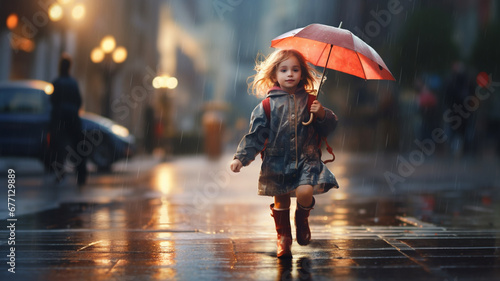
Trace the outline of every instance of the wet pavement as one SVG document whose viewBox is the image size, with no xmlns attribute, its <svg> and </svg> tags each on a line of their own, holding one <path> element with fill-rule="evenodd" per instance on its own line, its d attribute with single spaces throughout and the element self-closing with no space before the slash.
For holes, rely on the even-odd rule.
<svg viewBox="0 0 500 281">
<path fill-rule="evenodd" d="M 74 183 L 74 177 L 70 176 L 58 184 L 35 163 L 20 159 L 3 159 L 0 163 L 1 170 L 16 169 L 15 231 L 5 228 L 0 231 L 0 280 L 319 280 L 496 280 L 500 278 L 500 184 L 500 160 L 487 157 L 448 159 L 436 155 L 401 169 L 404 155 L 339 153 L 330 166 L 338 178 L 341 188 L 316 197 L 317 204 L 310 217 L 313 239 L 311 245 L 303 247 L 293 243 L 293 260 L 276 260 L 275 230 L 268 206 L 272 198 L 256 196 L 256 183 L 260 164 L 258 160 L 238 174 L 231 173 L 227 167 L 232 155 L 226 153 L 220 161 L 214 162 L 200 156 L 166 159 L 143 156 L 115 165 L 113 174 L 92 173 L 88 184 L 80 189 Z M 7 205 L 8 195 L 6 191 L 0 197 L 0 202 L 5 202 L 0 212 L 4 225 L 9 226 Z M 11 247 L 15 247 L 15 273 L 10 272 L 12 256 Z M 397 184 L 387 180 L 397 178 Z M 6 173 L 1 180 L 7 182 Z M 7 245 L 14 240 L 16 245 Z"/>
</svg>

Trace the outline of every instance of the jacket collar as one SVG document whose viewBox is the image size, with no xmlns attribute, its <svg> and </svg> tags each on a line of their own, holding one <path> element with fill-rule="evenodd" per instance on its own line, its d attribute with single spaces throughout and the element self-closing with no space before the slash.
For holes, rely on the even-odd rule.
<svg viewBox="0 0 500 281">
<path fill-rule="evenodd" d="M 266 97 L 275 96 L 288 95 L 288 92 L 287 92 L 280 87 L 278 83 L 275 83 L 273 87 L 269 89 L 267 94 Z M 295 94 L 298 95 L 304 93 L 306 93 L 305 88 L 302 82 L 299 82 Z"/>
</svg>

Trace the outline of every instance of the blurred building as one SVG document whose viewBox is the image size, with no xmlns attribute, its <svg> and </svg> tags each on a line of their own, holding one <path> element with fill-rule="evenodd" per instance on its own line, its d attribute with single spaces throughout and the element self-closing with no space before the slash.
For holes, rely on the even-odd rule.
<svg viewBox="0 0 500 281">
<path fill-rule="evenodd" d="M 309 24 L 314 17 L 314 22 L 338 25 L 338 8 L 340 1 L 287 1 L 287 6 L 279 1 L 227 1 L 223 0 L 213 1 L 194 0 L 196 1 L 165 1 L 161 10 L 160 33 L 159 41 L 161 58 L 159 70 L 177 76 L 179 80 L 179 85 L 174 94 L 174 113 L 178 129 L 184 132 L 201 131 L 199 118 L 206 108 L 214 103 L 224 103 L 232 105 L 225 116 L 248 116 L 259 100 L 247 94 L 247 78 L 252 75 L 258 53 L 266 55 L 271 52 L 270 43 L 273 38 L 286 31 Z M 176 53 L 175 59 L 171 58 Z"/>
<path fill-rule="evenodd" d="M 106 95 L 110 94 L 111 106 L 110 117 L 132 129 L 132 133 L 140 135 L 139 117 L 150 95 L 154 93 L 151 82 L 156 74 L 156 67 L 158 59 L 157 40 L 159 0 L 136 1 L 130 0 L 111 0 L 107 1 L 91 0 L 81 1 L 77 0 L 67 1 L 43 0 L 20 0 L 18 1 L 2 1 L 0 12 L 0 80 L 37 79 L 52 81 L 57 75 L 57 65 L 59 57 L 62 52 L 70 53 L 74 60 L 72 72 L 79 82 L 83 97 L 85 110 L 103 114 L 103 105 Z M 118 64 L 112 61 L 110 53 L 102 62 L 94 63 L 90 56 L 92 50 L 100 45 L 102 38 L 108 35 L 114 36 L 116 47 L 122 46 L 126 52 L 126 60 Z M 53 5 L 59 5 L 59 9 L 52 11 Z M 110 85 L 111 91 L 106 92 L 106 84 Z"/>
</svg>

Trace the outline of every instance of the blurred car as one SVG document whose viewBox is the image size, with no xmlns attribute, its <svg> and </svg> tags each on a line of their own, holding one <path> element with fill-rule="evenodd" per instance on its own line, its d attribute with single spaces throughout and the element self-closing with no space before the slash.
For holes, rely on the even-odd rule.
<svg viewBox="0 0 500 281">
<path fill-rule="evenodd" d="M 49 153 L 50 134 L 49 127 L 51 107 L 49 96 L 53 91 L 52 84 L 44 81 L 36 80 L 0 82 L 0 156 L 30 157 L 40 159 L 44 164 L 46 168 L 50 166 Z M 132 156 L 135 151 L 135 139 L 126 128 L 108 119 L 93 113 L 82 113 L 81 116 L 83 129 L 90 146 L 90 151 L 88 157 L 100 170 L 109 170 L 114 162 Z"/>
</svg>

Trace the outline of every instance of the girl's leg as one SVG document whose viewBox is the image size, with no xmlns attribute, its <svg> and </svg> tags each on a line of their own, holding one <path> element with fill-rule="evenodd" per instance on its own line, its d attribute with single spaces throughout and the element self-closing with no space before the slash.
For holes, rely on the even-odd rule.
<svg viewBox="0 0 500 281">
<path fill-rule="evenodd" d="M 309 226 L 308 221 L 309 214 L 315 203 L 313 196 L 313 187 L 310 185 L 301 185 L 296 190 L 297 202 L 297 206 L 295 214 L 295 221 L 297 240 L 298 244 L 303 245 L 308 245 L 311 239 L 311 235 Z"/>
<path fill-rule="evenodd" d="M 291 201 L 290 196 L 289 194 L 285 194 L 283 195 L 275 196 L 274 199 L 274 208 L 277 209 L 289 209 L 290 207 Z"/>
<path fill-rule="evenodd" d="M 303 206 L 307 207 L 312 205 L 313 201 L 313 187 L 310 185 L 302 185 L 298 187 L 297 187 L 296 191 L 297 203 Z"/>
<path fill-rule="evenodd" d="M 274 199 L 275 203 L 270 205 L 271 211 L 271 215 L 274 219 L 276 227 L 277 235 L 277 258 L 292 258 L 291 249 L 292 239 L 290 219 L 290 198 L 289 194 L 285 194 L 287 195 L 275 196 Z"/>
</svg>

